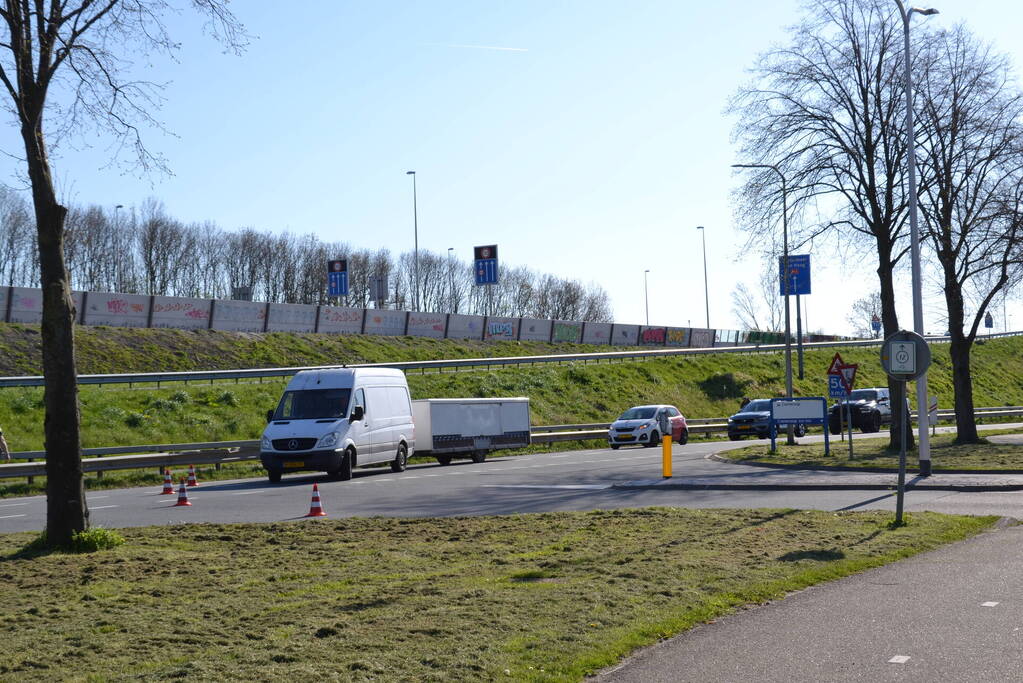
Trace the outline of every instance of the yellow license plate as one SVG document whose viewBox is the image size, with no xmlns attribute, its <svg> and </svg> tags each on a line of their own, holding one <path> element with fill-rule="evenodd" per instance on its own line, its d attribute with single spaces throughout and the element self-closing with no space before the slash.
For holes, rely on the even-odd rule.
<svg viewBox="0 0 1023 683">
<path fill-rule="evenodd" d="M 617 438 L 622 441 L 633 440 L 635 437 L 632 435 L 619 435 Z"/>
<path fill-rule="evenodd" d="M 284 468 L 301 468 L 304 466 L 304 462 L 296 461 L 289 461 L 284 463 Z"/>
</svg>

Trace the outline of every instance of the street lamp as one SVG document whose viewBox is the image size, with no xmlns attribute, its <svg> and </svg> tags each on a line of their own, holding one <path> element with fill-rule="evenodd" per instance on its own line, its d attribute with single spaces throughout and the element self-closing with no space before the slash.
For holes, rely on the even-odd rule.
<svg viewBox="0 0 1023 683">
<path fill-rule="evenodd" d="M 455 306 L 455 298 L 454 279 L 452 257 L 453 247 L 447 248 L 448 256 L 450 291 L 449 312 L 456 313 Z"/>
<path fill-rule="evenodd" d="M 920 335 L 924 334 L 922 298 L 920 254 L 917 209 L 917 200 L 912 72 L 910 42 L 910 22 L 912 13 L 917 13 L 926 16 L 938 14 L 938 10 L 931 8 L 911 7 L 907 10 L 902 0 L 896 0 L 903 23 L 904 33 L 904 61 L 907 140 L 907 159 L 909 182 L 908 194 L 910 222 L 912 280 L 912 293 L 914 316 L 914 331 Z M 918 449 L 920 476 L 929 476 L 931 472 L 928 431 L 924 418 L 928 406 L 927 391 L 927 377 L 925 372 L 916 381 L 918 424 Z"/>
<path fill-rule="evenodd" d="M 783 206 L 783 246 L 782 283 L 784 297 L 785 317 L 785 355 L 786 377 L 786 397 L 791 398 L 793 394 L 792 363 L 791 352 L 791 336 L 789 290 L 790 277 L 788 277 L 789 267 L 787 217 L 787 189 L 785 176 L 776 166 L 767 164 L 733 164 L 732 168 L 750 168 L 771 169 L 780 176 L 781 182 Z M 787 445 L 795 445 L 793 426 L 790 423 L 787 428 Z"/>
<path fill-rule="evenodd" d="M 420 283 L 419 278 L 418 241 L 417 210 L 416 179 L 416 171 L 407 171 L 406 175 L 411 175 L 413 182 L 414 210 L 414 285 L 415 289 L 413 297 L 413 304 L 414 310 L 419 311 L 419 287 Z"/>
<path fill-rule="evenodd" d="M 708 288 L 707 271 L 706 254 L 705 231 L 704 226 L 698 226 L 697 228 L 701 233 L 703 244 L 703 262 L 704 268 L 705 290 L 706 325 L 706 329 L 710 329 L 709 316 L 709 297 Z"/>
<path fill-rule="evenodd" d="M 644 296 L 645 300 L 646 320 L 646 325 L 649 326 L 649 315 L 648 294 L 647 275 L 650 271 L 648 269 L 644 271 Z"/>
<path fill-rule="evenodd" d="M 115 290 L 120 293 L 124 293 L 123 270 L 124 272 L 123 258 L 122 249 L 116 249 L 117 253 L 115 257 L 115 276 L 116 282 L 114 286 Z M 120 231 L 120 225 L 119 212 L 123 207 L 122 203 L 115 205 L 115 228 Z"/>
</svg>

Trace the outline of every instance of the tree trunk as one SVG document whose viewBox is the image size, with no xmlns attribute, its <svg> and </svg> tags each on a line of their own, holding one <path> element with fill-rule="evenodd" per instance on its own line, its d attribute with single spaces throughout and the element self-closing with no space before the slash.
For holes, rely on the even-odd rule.
<svg viewBox="0 0 1023 683">
<path fill-rule="evenodd" d="M 24 125 L 22 131 L 32 189 L 37 227 L 43 306 L 41 333 L 45 414 L 44 426 L 47 478 L 47 544 L 54 547 L 70 545 L 72 534 L 88 528 L 88 510 L 85 501 L 80 439 L 80 419 L 77 392 L 77 377 L 74 344 L 74 326 L 75 312 L 63 249 L 64 223 L 67 212 L 56 200 L 40 125 Z"/>
<path fill-rule="evenodd" d="M 895 305 L 894 284 L 891 263 L 892 244 L 878 237 L 877 241 L 879 264 L 877 271 L 879 279 L 881 303 L 881 315 L 885 338 L 900 330 Z M 901 448 L 902 438 L 906 438 L 906 451 L 911 450 L 915 445 L 912 429 L 901 430 L 902 418 L 905 407 L 905 400 L 893 400 L 891 407 L 892 420 L 889 435 L 889 449 L 896 452 Z M 904 394 L 897 386 L 898 382 L 888 378 L 889 395 L 893 398 Z"/>
<path fill-rule="evenodd" d="M 977 443 L 979 439 L 974 412 L 970 358 L 973 341 L 972 335 L 964 335 L 964 305 L 961 287 L 955 275 L 953 256 L 947 249 L 939 253 L 944 267 L 945 277 L 945 294 L 948 317 L 950 341 L 949 350 L 952 364 L 955 411 L 957 430 L 956 443 Z M 952 268 L 947 264 L 951 261 Z"/>
</svg>

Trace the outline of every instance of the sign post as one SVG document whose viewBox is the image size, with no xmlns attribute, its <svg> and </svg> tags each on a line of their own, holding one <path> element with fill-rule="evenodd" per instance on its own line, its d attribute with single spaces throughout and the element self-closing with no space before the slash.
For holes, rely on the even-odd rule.
<svg viewBox="0 0 1023 683">
<path fill-rule="evenodd" d="M 909 428 L 909 416 L 906 407 L 906 383 L 925 374 L 931 362 L 930 350 L 924 338 L 915 332 L 900 330 L 887 338 L 882 346 L 881 353 L 881 363 L 885 371 L 898 389 L 898 396 L 894 398 L 902 415 L 902 423 L 900 427 L 900 451 L 897 496 L 896 517 L 895 524 L 900 527 L 903 523 L 903 509 L 904 505 L 907 435 Z M 930 460 L 920 460 L 920 476 L 930 476 Z M 923 418 L 923 407 L 918 405 L 919 420 Z"/>
<path fill-rule="evenodd" d="M 930 396 L 928 400 L 929 405 L 928 408 L 928 420 L 932 428 L 932 435 L 936 435 L 936 425 L 938 421 L 938 400 L 936 396 Z"/>
<path fill-rule="evenodd" d="M 851 393 L 854 382 L 858 364 L 846 364 L 837 352 L 833 358 L 827 371 L 829 388 L 829 397 L 844 400 L 847 411 L 847 420 L 849 432 L 849 460 L 853 459 L 852 427 L 851 406 L 847 399 Z M 841 407 L 839 407 L 839 415 L 841 420 Z"/>
<path fill-rule="evenodd" d="M 785 297 L 785 285 L 788 284 L 788 293 L 796 295 L 797 349 L 798 373 L 799 380 L 804 378 L 804 369 L 802 336 L 802 322 L 801 317 L 802 309 L 800 296 L 811 294 L 810 255 L 789 255 L 788 257 L 788 268 L 786 273 L 785 262 L 785 257 L 779 257 L 779 271 L 780 295 Z"/>
</svg>

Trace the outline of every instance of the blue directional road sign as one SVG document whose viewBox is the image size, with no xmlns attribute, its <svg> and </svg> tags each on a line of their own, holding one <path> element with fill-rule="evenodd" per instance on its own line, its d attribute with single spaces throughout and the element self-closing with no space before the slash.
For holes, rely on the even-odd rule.
<svg viewBox="0 0 1023 683">
<path fill-rule="evenodd" d="M 789 295 L 811 295 L 810 255 L 789 255 L 788 257 L 788 272 L 785 273 L 784 256 L 779 257 L 780 295 L 784 296 L 787 281 Z"/>
<path fill-rule="evenodd" d="M 488 245 L 474 247 L 474 265 L 475 281 L 476 285 L 498 284 L 498 272 L 497 249 L 497 245 Z"/>
<path fill-rule="evenodd" d="M 871 321 L 871 325 L 872 329 L 875 333 L 880 332 L 882 324 L 880 318 L 875 314 L 874 314 Z"/>
<path fill-rule="evenodd" d="M 348 284 L 347 265 L 346 259 L 332 260 L 328 262 L 328 296 L 334 297 L 347 296 L 349 292 Z"/>
</svg>

